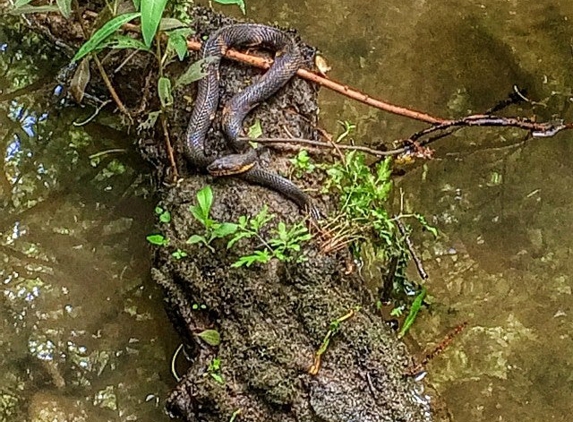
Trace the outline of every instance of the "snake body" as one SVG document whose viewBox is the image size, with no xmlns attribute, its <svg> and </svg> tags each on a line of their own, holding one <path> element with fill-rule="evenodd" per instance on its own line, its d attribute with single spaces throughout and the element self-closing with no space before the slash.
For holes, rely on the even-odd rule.
<svg viewBox="0 0 573 422">
<path fill-rule="evenodd" d="M 315 212 L 308 196 L 289 180 L 261 168 L 257 161 L 257 155 L 248 142 L 239 140 L 243 121 L 247 114 L 261 102 L 274 94 L 292 78 L 302 63 L 302 58 L 298 48 L 292 39 L 285 33 L 275 28 L 256 24 L 234 24 L 222 28 L 213 33 L 202 46 L 202 57 L 206 59 L 207 67 L 206 76 L 199 81 L 197 96 L 186 133 L 185 152 L 188 160 L 199 169 L 206 170 L 215 175 L 224 175 L 233 174 L 247 181 L 273 189 L 296 203 L 302 209 Z M 272 67 L 254 83 L 229 100 L 224 109 L 222 119 L 223 131 L 229 144 L 236 154 L 216 159 L 207 155 L 205 151 L 205 138 L 215 116 L 219 102 L 219 64 L 227 49 L 231 47 L 248 47 L 259 45 L 276 50 L 276 56 Z M 235 167 L 236 161 L 241 169 L 229 172 L 228 167 Z"/>
</svg>

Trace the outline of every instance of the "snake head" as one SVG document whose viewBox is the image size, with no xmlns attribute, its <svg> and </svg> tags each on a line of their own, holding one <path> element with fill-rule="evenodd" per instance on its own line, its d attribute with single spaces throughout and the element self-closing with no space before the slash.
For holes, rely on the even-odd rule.
<svg viewBox="0 0 573 422">
<path fill-rule="evenodd" d="M 207 170 L 211 175 L 219 177 L 220 176 L 229 176 L 241 174 L 246 172 L 255 166 L 256 162 L 250 154 L 231 154 L 217 159 L 207 166 Z"/>
</svg>

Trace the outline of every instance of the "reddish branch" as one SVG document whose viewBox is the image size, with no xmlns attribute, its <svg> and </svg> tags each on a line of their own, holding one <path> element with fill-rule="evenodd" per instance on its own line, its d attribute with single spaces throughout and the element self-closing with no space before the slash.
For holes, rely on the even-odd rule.
<svg viewBox="0 0 573 422">
<path fill-rule="evenodd" d="M 446 122 L 446 120 L 421 112 L 394 105 L 371 97 L 367 94 L 363 93 L 348 86 L 325 77 L 321 76 L 316 73 L 301 68 L 297 71 L 297 75 L 302 78 L 311 81 L 363 103 L 388 112 L 433 124 L 437 124 Z M 272 65 L 273 61 L 269 59 L 264 58 L 243 53 L 233 49 L 226 50 L 225 57 L 230 59 L 246 63 L 258 68 L 267 69 Z M 194 40 L 186 42 L 189 49 L 197 51 L 201 49 L 201 43 Z"/>
<path fill-rule="evenodd" d="M 540 123 L 525 118 L 508 118 L 489 115 L 474 115 L 455 120 L 437 117 L 418 111 L 395 105 L 372 97 L 348 86 L 305 69 L 299 69 L 297 75 L 360 102 L 387 112 L 431 124 L 432 126 L 414 134 L 403 142 L 404 147 L 391 151 L 363 151 L 379 157 L 387 155 L 396 155 L 406 152 L 411 152 L 423 157 L 431 155 L 430 151 L 421 147 L 448 134 L 447 130 L 468 126 L 496 126 L 515 127 L 529 131 L 535 137 L 547 137 L 555 135 L 562 130 L 573 129 L 573 123 L 556 123 L 552 122 Z M 267 69 L 273 64 L 272 60 L 243 53 L 233 49 L 228 49 L 225 54 L 227 58 L 249 64 L 257 68 Z M 201 42 L 194 40 L 190 40 L 186 42 L 189 49 L 197 51 L 201 49 Z M 434 132 L 443 132 L 441 136 L 419 142 L 419 139 Z M 140 33 L 139 25 L 125 24 L 124 29 Z M 93 18 L 97 18 L 97 14 L 87 10 L 85 14 Z M 322 143 L 319 147 L 333 148 L 327 143 Z M 283 138 L 274 142 L 285 142 Z M 308 143 L 308 140 L 302 140 L 302 143 Z"/>
</svg>

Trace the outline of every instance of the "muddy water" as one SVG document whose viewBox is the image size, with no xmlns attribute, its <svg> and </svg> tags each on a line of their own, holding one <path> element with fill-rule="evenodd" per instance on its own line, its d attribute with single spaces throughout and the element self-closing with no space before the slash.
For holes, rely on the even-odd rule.
<svg viewBox="0 0 573 422">
<path fill-rule="evenodd" d="M 58 104 L 53 76 L 58 60 L 45 44 L 30 34 L 0 27 L 0 142 L 2 153 L 0 176 L 0 383 L 0 421 L 166 421 L 161 400 L 174 382 L 169 370 L 171 353 L 177 345 L 163 311 L 161 296 L 149 279 L 150 254 L 144 238 L 152 227 L 153 206 L 146 166 L 136 158 L 132 137 L 118 130 L 119 123 L 115 117 L 102 115 L 86 125 L 75 126 L 93 113 L 93 108 L 65 108 Z"/>
<path fill-rule="evenodd" d="M 446 401 L 455 421 L 571 421 L 573 412 L 573 286 L 571 257 L 573 218 L 572 133 L 564 133 L 549 139 L 528 139 L 523 132 L 512 130 L 465 130 L 436 143 L 435 160 L 413 165 L 397 185 L 404 190 L 407 209 L 423 212 L 442 232 L 437 243 L 422 234 L 416 240 L 430 278 L 427 282 L 431 305 L 414 327 L 412 337 L 423 347 L 433 348 L 454 327 L 466 321 L 469 325 L 447 350 L 428 365 L 429 380 Z M 514 84 L 527 91 L 527 96 L 537 103 L 510 107 L 505 113 L 548 119 L 559 117 L 573 121 L 573 2 L 552 0 L 532 1 L 368 1 L 362 0 L 310 2 L 294 1 L 272 2 L 251 0 L 249 12 L 259 20 L 290 24 L 300 29 L 305 39 L 319 47 L 333 68 L 331 76 L 386 100 L 448 118 L 485 111 L 507 97 Z M 400 139 L 420 128 L 419 124 L 376 111 L 324 91 L 321 104 L 323 125 L 335 133 L 337 120 L 347 120 L 357 124 L 356 141 L 364 144 Z"/>
<path fill-rule="evenodd" d="M 136 160 L 129 137 L 115 129 L 116 122 L 104 115 L 87 125 L 75 128 L 71 122 L 84 120 L 93 110 L 61 109 L 43 82 L 51 81 L 54 56 L 29 36 L 0 29 L 0 88 L 3 94 L 40 82 L 0 103 L 0 136 L 2 149 L 0 239 L 2 291 L 0 353 L 0 420 L 11 420 L 167 420 L 159 400 L 174 382 L 167 368 L 176 341 L 164 316 L 159 294 L 147 280 L 149 257 L 144 238 L 150 229 L 153 206 L 143 164 Z M 407 208 L 423 212 L 442 232 L 437 243 L 421 235 L 415 240 L 431 277 L 427 284 L 432 304 L 413 328 L 412 337 L 423 346 L 435 345 L 455 326 L 467 320 L 468 326 L 447 351 L 429 364 L 429 380 L 448 404 L 455 421 L 569 421 L 573 410 L 572 273 L 569 262 L 571 246 L 570 143 L 573 135 L 565 133 L 550 139 L 528 140 L 518 131 L 467 130 L 436 143 L 435 161 L 416 163 L 398 183 L 405 191 Z M 320 2 L 250 0 L 246 14 L 255 20 L 297 26 L 307 41 L 319 47 L 334 69 L 330 75 L 387 100 L 448 118 L 485 110 L 506 97 L 514 84 L 527 89 L 527 95 L 539 104 L 509 108 L 506 113 L 573 119 L 570 107 L 573 82 L 572 39 L 573 2 L 567 1 L 398 1 L 331 0 Z M 357 123 L 356 141 L 366 144 L 403 138 L 423 125 L 385 114 L 324 91 L 321 102 L 323 125 L 335 133 L 338 119 Z"/>
</svg>

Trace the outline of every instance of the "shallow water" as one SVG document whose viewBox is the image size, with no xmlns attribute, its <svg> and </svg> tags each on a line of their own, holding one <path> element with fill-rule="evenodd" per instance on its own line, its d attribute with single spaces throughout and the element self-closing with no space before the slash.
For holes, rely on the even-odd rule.
<svg viewBox="0 0 573 422">
<path fill-rule="evenodd" d="M 396 184 L 405 192 L 406 208 L 424 213 L 441 232 L 438 242 L 423 234 L 415 239 L 430 279 L 426 282 L 432 306 L 420 316 L 411 333 L 421 347 L 431 350 L 458 324 L 469 323 L 449 348 L 428 365 L 428 379 L 449 407 L 454 421 L 570 421 L 573 410 L 573 311 L 571 267 L 573 207 L 571 157 L 573 134 L 567 131 L 552 138 L 528 139 L 521 130 L 467 129 L 435 143 L 435 160 L 414 164 Z M 449 119 L 485 111 L 507 97 L 515 84 L 537 105 L 523 104 L 511 107 L 503 113 L 549 120 L 557 117 L 573 122 L 573 1 L 534 1 L 368 1 L 362 0 L 311 2 L 294 0 L 281 2 L 251 1 L 249 11 L 256 20 L 296 26 L 306 40 L 319 48 L 333 68 L 330 76 L 382 99 Z M 323 126 L 332 132 L 338 131 L 336 120 L 347 120 L 358 125 L 354 140 L 367 145 L 404 138 L 424 125 L 369 108 L 323 90 L 321 106 Z"/>
<path fill-rule="evenodd" d="M 168 369 L 175 338 L 164 314 L 160 293 L 149 280 L 150 254 L 144 238 L 152 228 L 153 204 L 146 167 L 138 159 L 133 147 L 133 138 L 115 128 L 119 123 L 114 116 L 101 116 L 85 126 L 73 125 L 86 119 L 94 109 L 62 108 L 54 91 L 58 58 L 28 31 L 14 31 L 0 27 L 0 96 L 0 135 L 2 151 L 0 178 L 1 199 L 0 230 L 1 289 L 0 324 L 0 421 L 151 421 L 168 420 L 161 402 L 174 381 Z"/>
<path fill-rule="evenodd" d="M 28 92 L 0 102 L 0 136 L 2 140 L 0 273 L 2 277 L 0 359 L 0 414 L 8 421 L 73 414 L 77 421 L 165 420 L 161 400 L 174 382 L 168 370 L 176 339 L 164 315 L 160 294 L 148 280 L 149 255 L 144 236 L 151 230 L 154 201 L 148 194 L 147 170 L 132 150 L 132 139 L 115 129 L 117 121 L 106 115 L 81 128 L 71 125 L 90 116 L 92 109 L 58 108 L 52 90 L 55 57 L 32 38 L 0 28 L 0 95 L 34 84 Z M 397 184 L 404 190 L 407 207 L 425 214 L 441 231 L 439 242 L 422 235 L 415 240 L 431 279 L 426 283 L 433 303 L 415 324 L 411 335 L 421 346 L 434 346 L 455 326 L 467 320 L 468 326 L 447 350 L 428 365 L 429 380 L 450 408 L 454 421 L 568 421 L 573 410 L 573 372 L 571 251 L 571 211 L 570 132 L 546 139 L 527 140 L 521 131 L 470 129 L 435 143 L 435 160 L 414 164 Z M 445 117 L 485 111 L 508 96 L 514 84 L 527 89 L 527 96 L 542 104 L 509 108 L 506 113 L 549 119 L 559 116 L 573 122 L 571 107 L 573 80 L 573 1 L 370 1 L 358 0 L 322 2 L 247 0 L 247 17 L 297 27 L 307 42 L 318 46 L 333 68 L 330 76 L 385 100 Z M 356 123 L 355 141 L 366 144 L 404 138 L 424 125 L 374 110 L 324 90 L 321 95 L 322 123 L 327 130 L 337 132 L 337 119 Z"/>
</svg>

